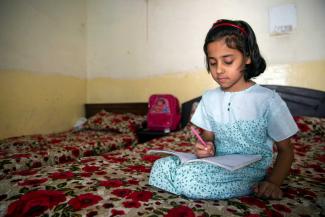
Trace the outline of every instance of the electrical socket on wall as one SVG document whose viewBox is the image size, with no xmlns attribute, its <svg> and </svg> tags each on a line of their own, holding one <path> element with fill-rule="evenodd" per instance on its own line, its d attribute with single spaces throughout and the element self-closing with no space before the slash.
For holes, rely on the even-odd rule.
<svg viewBox="0 0 325 217">
<path fill-rule="evenodd" d="M 270 8 L 269 11 L 269 30 L 271 35 L 279 35 L 288 34 L 292 32 L 296 27 L 297 25 L 296 8 L 294 4 L 284 4 L 286 5 L 275 6 Z"/>
</svg>

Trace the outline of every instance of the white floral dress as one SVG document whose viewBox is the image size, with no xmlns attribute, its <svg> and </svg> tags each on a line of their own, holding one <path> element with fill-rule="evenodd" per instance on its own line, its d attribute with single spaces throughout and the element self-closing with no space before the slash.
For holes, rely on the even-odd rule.
<svg viewBox="0 0 325 217">
<path fill-rule="evenodd" d="M 239 92 L 225 92 L 219 88 L 207 91 L 203 96 L 192 118 L 191 122 L 197 126 L 209 131 L 214 132 L 216 138 L 214 142 L 217 155 L 233 154 L 237 153 L 244 154 L 261 154 L 263 159 L 244 168 L 236 170 L 232 172 L 206 163 L 199 163 L 181 164 L 177 157 L 173 156 L 160 159 L 155 162 L 150 175 L 149 184 L 178 195 L 182 195 L 194 199 L 221 199 L 241 196 L 246 195 L 251 193 L 253 185 L 264 178 L 268 167 L 272 164 L 272 146 L 274 141 L 280 141 L 290 137 L 296 133 L 298 129 L 285 103 L 277 93 L 256 84 L 247 89 Z"/>
</svg>

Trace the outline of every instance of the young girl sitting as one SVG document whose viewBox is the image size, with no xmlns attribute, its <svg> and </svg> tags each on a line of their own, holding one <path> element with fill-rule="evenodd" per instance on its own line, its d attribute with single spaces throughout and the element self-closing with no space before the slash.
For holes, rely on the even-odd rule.
<svg viewBox="0 0 325 217">
<path fill-rule="evenodd" d="M 181 164 L 177 157 L 172 156 L 159 159 L 154 164 L 150 175 L 149 184 L 178 195 L 182 195 L 194 199 L 221 199 L 241 196 L 253 193 L 260 197 L 281 198 L 282 194 L 280 186 L 287 175 L 293 160 L 293 149 L 289 140 L 298 130 L 296 125 L 285 103 L 278 94 L 253 82 L 251 79 L 263 73 L 266 67 L 265 61 L 261 55 L 252 29 L 245 21 L 218 20 L 211 28 L 206 37 L 204 47 L 208 71 L 220 87 L 205 92 L 191 120 L 193 124 L 203 129 L 203 137 L 207 143 L 207 147 L 197 142 L 194 146 L 195 154 L 200 158 L 218 155 L 235 154 L 262 154 L 262 160 L 232 172 L 222 168 L 206 163 L 197 163 Z M 278 153 L 271 173 L 267 175 L 267 170 L 272 164 L 272 147 L 275 142 Z"/>
</svg>

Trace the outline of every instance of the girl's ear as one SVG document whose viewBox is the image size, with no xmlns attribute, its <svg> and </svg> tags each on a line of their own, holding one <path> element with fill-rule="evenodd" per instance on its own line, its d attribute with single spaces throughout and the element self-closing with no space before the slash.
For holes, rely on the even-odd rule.
<svg viewBox="0 0 325 217">
<path fill-rule="evenodd" d="M 246 65 L 251 64 L 252 60 L 251 62 L 251 57 L 249 56 L 244 58 L 246 59 L 245 62 Z"/>
</svg>

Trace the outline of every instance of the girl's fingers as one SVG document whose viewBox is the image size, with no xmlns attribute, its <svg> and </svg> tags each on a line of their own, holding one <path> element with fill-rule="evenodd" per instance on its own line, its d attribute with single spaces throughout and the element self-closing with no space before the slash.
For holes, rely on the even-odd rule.
<svg viewBox="0 0 325 217">
<path fill-rule="evenodd" d="M 264 196 L 268 198 L 270 198 L 275 189 L 271 187 L 267 188 L 266 188 L 263 195 Z"/>
<path fill-rule="evenodd" d="M 215 155 L 214 148 L 214 144 L 211 142 L 207 142 L 207 145 L 202 144 L 198 142 L 194 144 L 194 150 L 196 155 L 201 158 L 206 157 L 210 157 Z"/>
<path fill-rule="evenodd" d="M 196 143 L 196 149 L 201 150 L 208 150 L 208 147 L 200 143 Z"/>
<path fill-rule="evenodd" d="M 264 183 L 264 182 L 260 183 L 259 182 L 257 192 L 257 196 L 261 197 L 262 196 L 265 194 L 266 187 Z"/>
<path fill-rule="evenodd" d="M 272 194 L 272 198 L 277 199 L 281 199 L 282 197 L 282 190 L 280 189 L 275 190 Z"/>
<path fill-rule="evenodd" d="M 201 158 L 204 157 L 208 157 L 213 156 L 214 152 L 212 146 L 210 145 L 206 146 L 200 143 L 196 143 L 195 146 L 195 152 L 197 156 Z"/>
<path fill-rule="evenodd" d="M 282 191 L 280 188 L 273 184 L 266 182 L 262 182 L 253 186 L 253 190 L 256 195 L 256 196 L 260 197 L 264 197 L 269 198 L 278 199 L 282 198 Z"/>
<path fill-rule="evenodd" d="M 253 185 L 252 189 L 255 194 L 258 192 L 258 183 L 254 185 Z"/>
<path fill-rule="evenodd" d="M 213 143 L 211 142 L 207 142 L 209 152 L 211 155 L 215 155 L 215 148 Z"/>
</svg>

